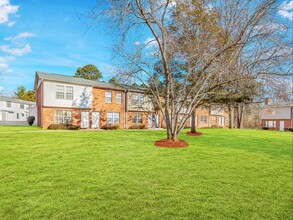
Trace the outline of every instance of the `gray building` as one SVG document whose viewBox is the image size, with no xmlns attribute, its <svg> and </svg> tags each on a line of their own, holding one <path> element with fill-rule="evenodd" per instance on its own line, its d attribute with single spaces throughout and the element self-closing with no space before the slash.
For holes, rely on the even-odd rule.
<svg viewBox="0 0 293 220">
<path fill-rule="evenodd" d="M 22 100 L 12 97 L 4 96 L 0 96 L 0 125 L 27 125 L 27 117 L 29 116 L 33 116 L 37 119 L 36 103 L 34 102 Z M 36 120 L 33 124 L 37 124 Z"/>
</svg>

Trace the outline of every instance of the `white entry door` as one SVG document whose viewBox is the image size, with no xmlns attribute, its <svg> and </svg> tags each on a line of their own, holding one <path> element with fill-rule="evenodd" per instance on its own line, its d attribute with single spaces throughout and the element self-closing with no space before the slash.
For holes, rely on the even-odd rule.
<svg viewBox="0 0 293 220">
<path fill-rule="evenodd" d="M 89 112 L 81 112 L 81 128 L 89 128 Z"/>
<path fill-rule="evenodd" d="M 153 114 L 149 113 L 151 114 L 148 114 L 148 126 L 150 129 L 153 125 Z"/>
<path fill-rule="evenodd" d="M 100 112 L 93 112 L 92 115 L 92 128 L 100 128 Z"/>
<path fill-rule="evenodd" d="M 280 129 L 280 131 L 284 131 L 284 121 L 280 121 L 279 131 Z"/>
<path fill-rule="evenodd" d="M 159 115 L 157 114 L 155 114 L 154 121 L 155 127 L 158 128 L 159 128 Z"/>
<path fill-rule="evenodd" d="M 222 126 L 222 122 L 221 118 L 223 117 L 218 117 L 218 125 L 221 126 Z M 216 117 L 216 116 L 215 115 L 215 117 Z"/>
</svg>

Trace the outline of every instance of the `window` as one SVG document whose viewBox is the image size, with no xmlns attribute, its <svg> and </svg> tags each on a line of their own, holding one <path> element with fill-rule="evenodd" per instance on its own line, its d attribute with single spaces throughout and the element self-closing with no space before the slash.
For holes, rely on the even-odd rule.
<svg viewBox="0 0 293 220">
<path fill-rule="evenodd" d="M 107 123 L 112 124 L 120 123 L 120 114 L 118 113 L 112 112 L 108 112 L 107 115 Z"/>
<path fill-rule="evenodd" d="M 20 119 L 20 115 L 21 114 L 17 113 L 17 119 Z"/>
<path fill-rule="evenodd" d="M 64 99 L 64 86 L 57 85 L 56 92 L 56 98 L 59 99 Z"/>
<path fill-rule="evenodd" d="M 201 116 L 201 124 L 206 124 L 207 120 L 207 117 L 205 116 Z"/>
<path fill-rule="evenodd" d="M 133 105 L 142 106 L 144 103 L 144 95 L 142 94 L 133 94 L 132 97 L 132 103 Z"/>
<path fill-rule="evenodd" d="M 106 103 L 111 103 L 112 101 L 112 92 L 106 92 Z"/>
<path fill-rule="evenodd" d="M 143 117 L 141 113 L 132 113 L 132 123 L 141 123 L 142 125 L 143 121 Z"/>
<path fill-rule="evenodd" d="M 66 86 L 66 87 L 59 85 L 57 85 L 56 92 L 56 98 L 59 99 L 67 99 L 72 100 L 73 98 L 73 87 L 71 86 Z"/>
<path fill-rule="evenodd" d="M 11 107 L 11 102 L 10 101 L 6 101 L 6 107 L 10 107 L 9 108 Z"/>
<path fill-rule="evenodd" d="M 271 128 L 275 128 L 276 126 L 276 121 L 267 121 L 267 127 Z"/>
<path fill-rule="evenodd" d="M 212 116 L 212 122 L 213 124 L 217 123 L 217 117 L 216 116 Z"/>
<path fill-rule="evenodd" d="M 24 117 L 24 113 L 22 113 L 22 117 Z"/>
<path fill-rule="evenodd" d="M 56 110 L 55 113 L 55 123 L 63 123 L 67 124 L 72 123 L 72 111 L 64 110 Z"/>
<path fill-rule="evenodd" d="M 118 92 L 116 94 L 116 102 L 117 104 L 121 104 L 122 102 L 122 93 Z"/>
<path fill-rule="evenodd" d="M 24 109 L 24 104 L 20 104 L 20 108 L 23 109 Z"/>
<path fill-rule="evenodd" d="M 73 87 L 69 86 L 66 86 L 66 99 L 71 100 L 73 99 Z"/>
</svg>

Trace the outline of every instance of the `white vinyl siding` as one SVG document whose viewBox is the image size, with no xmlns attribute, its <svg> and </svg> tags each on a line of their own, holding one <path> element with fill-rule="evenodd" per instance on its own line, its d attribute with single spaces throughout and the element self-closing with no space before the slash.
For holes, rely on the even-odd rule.
<svg viewBox="0 0 293 220">
<path fill-rule="evenodd" d="M 108 112 L 107 115 L 107 123 L 110 124 L 115 124 L 120 123 L 120 113 L 114 112 Z"/>
<path fill-rule="evenodd" d="M 92 99 L 93 92 L 93 88 L 90 86 L 77 85 L 69 84 L 65 84 L 47 81 L 44 81 L 43 88 L 43 105 L 46 106 L 53 107 L 57 107 L 72 108 L 70 107 L 79 108 L 91 108 L 93 103 L 93 97 Z M 59 88 L 57 87 L 60 86 Z"/>
</svg>

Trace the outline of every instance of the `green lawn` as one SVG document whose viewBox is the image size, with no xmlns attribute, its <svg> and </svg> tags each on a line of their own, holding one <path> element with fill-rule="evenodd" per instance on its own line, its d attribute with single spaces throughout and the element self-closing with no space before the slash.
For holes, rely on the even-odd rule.
<svg viewBox="0 0 293 220">
<path fill-rule="evenodd" d="M 182 133 L 181 138 L 187 140 L 191 145 L 187 148 L 177 149 L 159 148 L 152 145 L 154 141 L 165 137 L 165 131 L 146 131 L 129 130 L 107 131 L 70 131 L 60 132 L 42 131 L 35 127 L 0 127 L 0 219 L 211 219 L 292 219 L 292 133 L 272 131 L 213 129 L 202 129 L 203 135 L 198 137 L 189 137 Z"/>
</svg>

